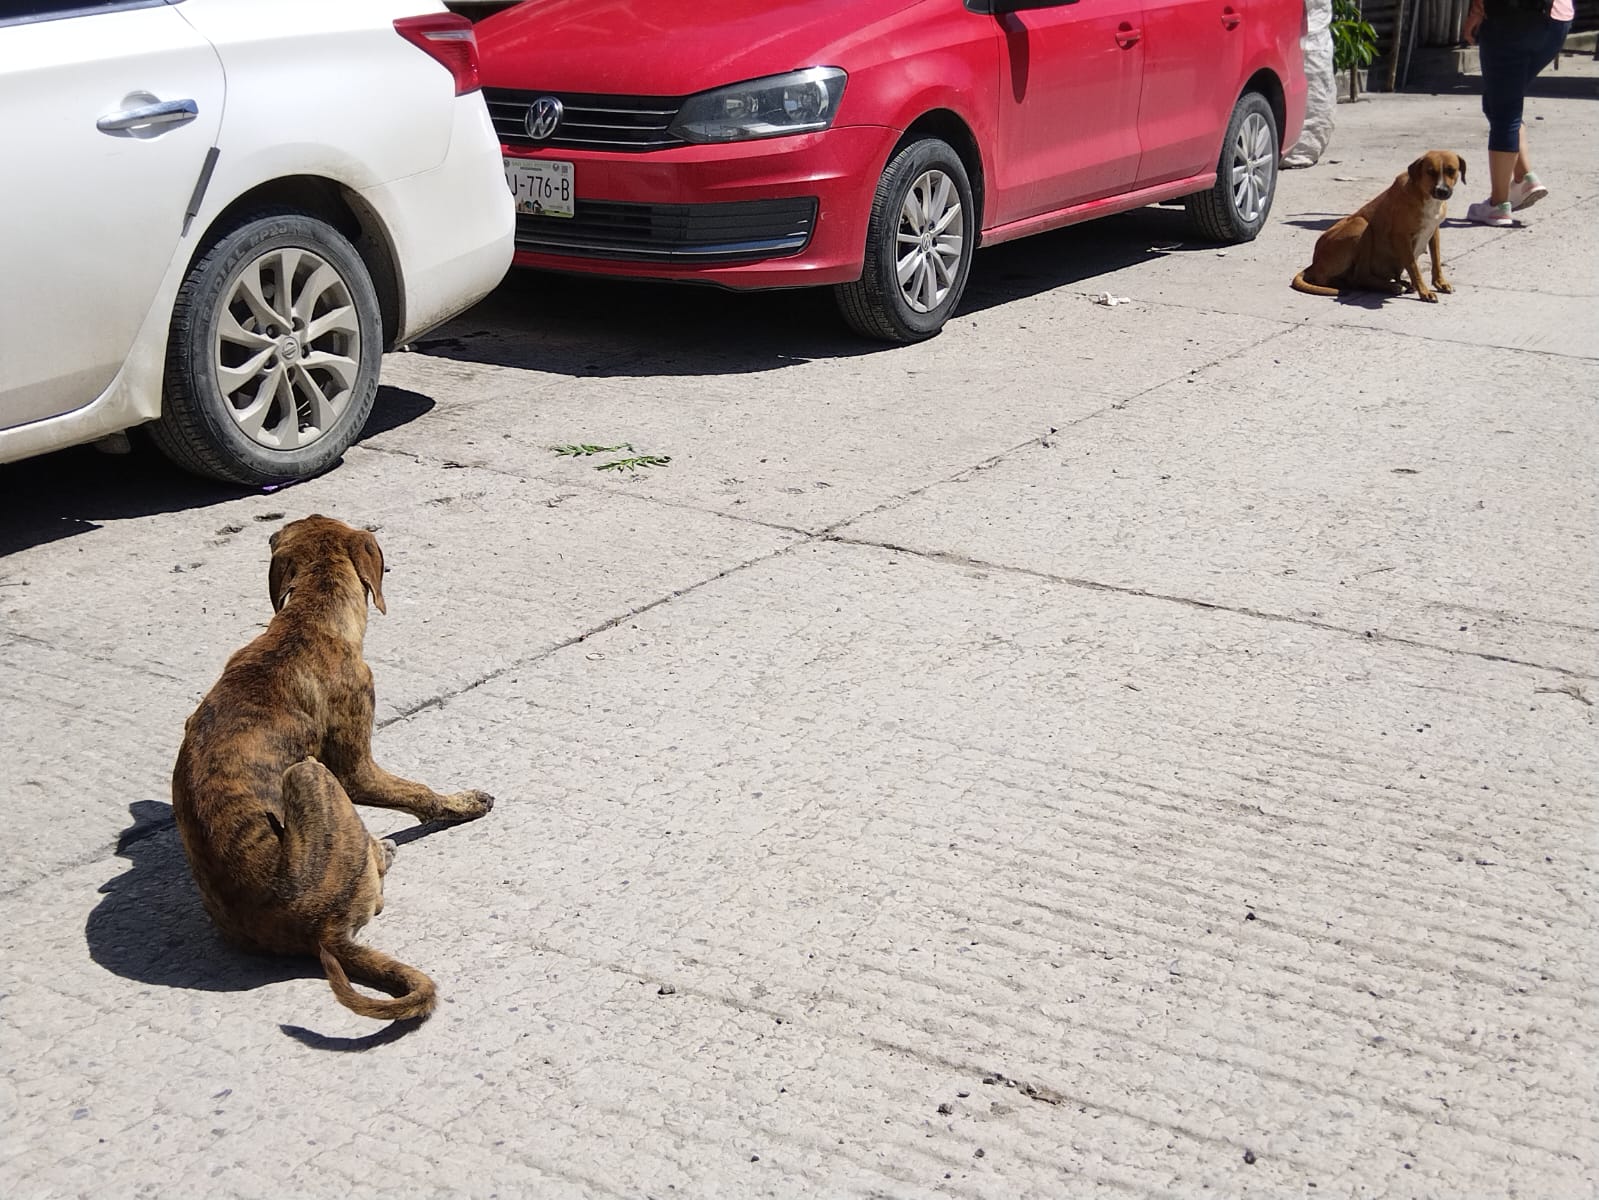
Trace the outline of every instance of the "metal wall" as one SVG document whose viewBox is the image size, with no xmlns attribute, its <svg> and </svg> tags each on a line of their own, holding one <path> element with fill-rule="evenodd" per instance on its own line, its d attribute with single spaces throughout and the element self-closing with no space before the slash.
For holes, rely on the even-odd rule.
<svg viewBox="0 0 1599 1200">
<path fill-rule="evenodd" d="M 1418 13 L 1416 47 L 1448 47 L 1460 44 L 1459 31 L 1470 0 L 1404 0 L 1407 23 L 1413 10 Z M 1364 0 L 1362 7 L 1365 18 L 1378 32 L 1380 52 L 1385 55 L 1393 39 L 1400 0 Z M 1599 28 L 1599 0 L 1575 0 L 1576 17 L 1572 31 L 1588 31 Z"/>
</svg>

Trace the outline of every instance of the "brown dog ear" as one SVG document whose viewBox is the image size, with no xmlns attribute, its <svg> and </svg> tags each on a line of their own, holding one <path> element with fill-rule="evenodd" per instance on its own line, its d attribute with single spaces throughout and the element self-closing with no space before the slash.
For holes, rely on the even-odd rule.
<svg viewBox="0 0 1599 1200">
<path fill-rule="evenodd" d="M 1465 182 L 1467 175 L 1467 163 L 1465 159 L 1457 155 L 1457 159 L 1459 168 L 1459 178 L 1461 182 Z"/>
<path fill-rule="evenodd" d="M 1410 182 L 1415 183 L 1419 182 L 1425 169 L 1427 164 L 1427 160 L 1425 154 L 1411 163 L 1408 168 L 1408 175 Z"/>
<path fill-rule="evenodd" d="M 385 569 L 383 555 L 377 539 L 370 531 L 358 531 L 349 544 L 348 553 L 355 570 L 371 600 L 381 614 L 386 615 L 386 606 L 382 591 L 382 582 Z"/>
<path fill-rule="evenodd" d="M 269 592 L 274 611 L 280 611 L 287 599 L 297 572 L 297 563 L 285 556 L 274 555 L 269 565 Z"/>
</svg>

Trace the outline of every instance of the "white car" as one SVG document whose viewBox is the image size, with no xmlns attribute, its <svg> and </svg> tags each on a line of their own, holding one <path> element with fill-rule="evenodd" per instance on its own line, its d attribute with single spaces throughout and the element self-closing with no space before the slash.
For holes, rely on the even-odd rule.
<svg viewBox="0 0 1599 1200">
<path fill-rule="evenodd" d="M 146 422 L 159 448 L 187 469 L 240 484 L 269 484 L 312 475 L 333 465 L 363 428 L 376 393 L 381 355 L 463 310 L 498 284 L 512 259 L 514 216 L 497 139 L 478 88 L 476 47 L 469 22 L 432 0 L 7 0 L 0 4 L 0 106 L 5 180 L 0 185 L 0 463 L 104 437 Z"/>
</svg>

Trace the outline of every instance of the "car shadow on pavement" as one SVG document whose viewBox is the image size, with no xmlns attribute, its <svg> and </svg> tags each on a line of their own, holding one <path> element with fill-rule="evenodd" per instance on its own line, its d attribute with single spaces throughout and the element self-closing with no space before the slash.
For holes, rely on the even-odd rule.
<svg viewBox="0 0 1599 1200">
<path fill-rule="evenodd" d="M 98 530 L 106 522 L 207 507 L 267 489 L 248 489 L 195 477 L 172 465 L 135 429 L 130 452 L 108 455 L 86 445 L 0 466 L 0 558 L 28 548 Z M 435 400 L 414 391 L 380 386 L 374 408 L 356 443 L 418 419 L 434 408 Z"/>
<path fill-rule="evenodd" d="M 1196 237 L 1186 213 L 1179 207 L 1150 207 L 1142 208 L 983 249 L 976 255 L 968 286 L 956 316 L 976 312 L 1076 284 L 1172 254 L 1216 251 L 1217 244 Z"/>
<path fill-rule="evenodd" d="M 130 862 L 132 869 L 100 887 L 100 900 L 88 917 L 85 933 L 91 960 L 114 974 L 138 983 L 202 991 L 245 991 L 292 979 L 322 976 L 320 968 L 308 959 L 255 955 L 234 948 L 221 938 L 204 910 L 179 842 L 168 803 L 138 800 L 129 806 L 132 824 L 120 835 L 116 853 Z"/>
<path fill-rule="evenodd" d="M 242 489 L 188 475 L 169 463 L 154 448 L 135 438 L 131 452 L 107 455 L 83 445 L 0 467 L 0 558 L 28 548 L 98 530 L 105 522 L 214 505 L 243 495 Z"/>
<path fill-rule="evenodd" d="M 633 281 L 514 270 L 486 301 L 410 347 L 414 352 L 461 361 L 534 370 L 582 378 L 724 375 L 763 372 L 814 360 L 856 357 L 896 349 L 849 332 L 825 287 L 765 292 L 738 292 L 689 284 Z M 1186 214 L 1174 208 L 1146 208 L 983 250 L 976 257 L 958 317 L 1177 252 L 1216 249 L 1213 244 L 1194 239 Z"/>
<path fill-rule="evenodd" d="M 418 353 L 460 361 L 541 371 L 581 378 L 718 376 L 764 372 L 819 359 L 848 358 L 890 348 L 855 336 L 844 327 L 827 288 L 739 293 L 707 286 L 560 275 L 515 269 L 487 300 L 410 347 Z"/>
<path fill-rule="evenodd" d="M 437 405 L 433 398 L 410 390 L 383 385 L 379 387 L 373 407 L 361 432 L 354 441 L 356 445 L 374 437 L 408 424 L 426 415 Z"/>
</svg>

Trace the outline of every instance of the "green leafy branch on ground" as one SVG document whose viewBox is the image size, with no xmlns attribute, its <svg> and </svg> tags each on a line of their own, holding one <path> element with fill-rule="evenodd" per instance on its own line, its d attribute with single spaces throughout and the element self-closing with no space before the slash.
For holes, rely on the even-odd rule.
<svg viewBox="0 0 1599 1200">
<path fill-rule="evenodd" d="M 671 461 L 670 456 L 645 455 L 616 460 L 596 465 L 595 470 L 622 470 L 635 471 L 641 467 L 649 468 L 668 465 Z"/>
<path fill-rule="evenodd" d="M 633 446 L 629 444 L 621 444 L 610 446 L 603 446 L 588 444 L 568 444 L 554 446 L 550 448 L 557 456 L 576 457 L 586 457 L 599 454 L 633 450 Z"/>
<path fill-rule="evenodd" d="M 667 465 L 672 461 L 670 456 L 650 454 L 637 454 L 595 465 L 594 469 L 601 471 L 624 471 L 635 472 L 641 468 L 653 468 Z M 605 446 L 583 443 L 552 446 L 551 451 L 558 456 L 576 458 L 605 454 L 634 451 L 633 445 L 627 443 Z"/>
</svg>

